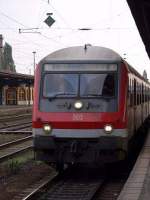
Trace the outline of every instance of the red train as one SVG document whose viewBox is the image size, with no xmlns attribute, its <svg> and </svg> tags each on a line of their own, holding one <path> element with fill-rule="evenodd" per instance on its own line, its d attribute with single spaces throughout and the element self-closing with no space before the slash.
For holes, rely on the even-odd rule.
<svg viewBox="0 0 150 200">
<path fill-rule="evenodd" d="M 128 153 L 132 139 L 137 129 L 142 125 L 149 114 L 150 110 L 150 84 L 134 69 L 115 52 L 108 48 L 86 45 L 85 46 L 65 48 L 52 53 L 40 61 L 37 67 L 35 75 L 34 101 L 33 112 L 33 126 L 34 146 L 36 158 L 51 163 L 56 164 L 56 166 L 62 166 L 66 163 L 91 163 L 112 162 L 124 159 Z"/>
</svg>

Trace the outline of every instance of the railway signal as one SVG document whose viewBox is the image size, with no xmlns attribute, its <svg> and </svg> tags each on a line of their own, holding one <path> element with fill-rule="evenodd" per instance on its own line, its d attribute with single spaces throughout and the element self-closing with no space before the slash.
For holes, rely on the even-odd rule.
<svg viewBox="0 0 150 200">
<path fill-rule="evenodd" d="M 51 16 L 53 13 L 47 13 L 48 17 L 43 21 L 50 27 L 51 27 L 55 21 Z"/>
</svg>

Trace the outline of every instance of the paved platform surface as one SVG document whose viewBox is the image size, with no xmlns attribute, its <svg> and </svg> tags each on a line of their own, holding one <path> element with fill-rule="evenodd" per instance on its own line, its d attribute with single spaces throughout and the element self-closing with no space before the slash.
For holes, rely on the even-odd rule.
<svg viewBox="0 0 150 200">
<path fill-rule="evenodd" d="M 150 130 L 149 130 L 145 143 L 143 149 L 142 149 L 134 167 L 131 172 L 129 177 L 126 183 L 125 184 L 123 189 L 117 200 L 150 200 Z"/>
</svg>

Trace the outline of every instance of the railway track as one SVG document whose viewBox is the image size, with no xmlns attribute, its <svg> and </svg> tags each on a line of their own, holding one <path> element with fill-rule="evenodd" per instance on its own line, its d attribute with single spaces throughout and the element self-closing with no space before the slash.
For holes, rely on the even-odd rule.
<svg viewBox="0 0 150 200">
<path fill-rule="evenodd" d="M 0 162 L 6 161 L 8 159 L 12 158 L 17 155 L 24 152 L 32 149 L 33 148 L 32 145 L 32 136 L 28 136 L 28 137 L 23 138 L 13 141 L 0 145 Z"/>
<path fill-rule="evenodd" d="M 0 123 L 3 122 L 7 122 L 14 121 L 20 119 L 18 120 L 30 118 L 32 117 L 32 114 L 30 113 L 26 113 L 28 114 L 22 114 L 18 115 L 14 114 L 5 116 L 1 117 L 3 116 L 0 116 Z"/>
<path fill-rule="evenodd" d="M 6 130 L 2 130 L 2 132 L 0 129 L 0 134 L 27 134 L 31 135 L 32 133 L 32 131 L 24 130 L 26 131 L 20 130 L 22 131 L 16 130 L 18 131 L 13 131 L 9 130 L 11 131 Z"/>
<path fill-rule="evenodd" d="M 17 123 L 5 126 L 4 126 L 0 128 L 0 132 L 7 131 L 14 131 L 23 130 L 27 128 L 31 128 L 32 124 L 32 122 L 30 121 L 26 121 L 28 122 L 18 123 L 20 124 Z"/>
<path fill-rule="evenodd" d="M 56 174 L 50 177 L 48 177 L 30 188 L 29 188 L 15 198 L 15 200 L 20 200 L 18 199 L 27 200 L 43 200 L 41 199 L 48 200 L 116 200 L 126 180 L 126 178 L 122 179 L 117 179 L 117 181 L 112 179 L 108 179 L 106 174 L 97 172 L 94 171 L 94 174 L 85 170 L 72 170 L 68 169 L 62 174 Z"/>
</svg>

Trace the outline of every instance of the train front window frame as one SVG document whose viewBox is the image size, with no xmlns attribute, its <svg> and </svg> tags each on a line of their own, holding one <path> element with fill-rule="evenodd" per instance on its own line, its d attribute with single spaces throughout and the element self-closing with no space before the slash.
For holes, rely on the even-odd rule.
<svg viewBox="0 0 150 200">
<path fill-rule="evenodd" d="M 115 97 L 115 92 L 116 88 L 115 81 L 116 83 L 115 73 L 100 73 L 94 74 L 89 73 L 91 74 L 81 74 L 80 77 L 80 96 L 83 97 L 90 97 L 88 96 L 95 97 L 107 97 L 111 98 Z M 86 85 L 82 84 L 82 82 L 87 83 Z"/>
<path fill-rule="evenodd" d="M 117 64 L 111 63 L 89 63 L 91 64 L 87 63 L 56 63 L 50 64 L 50 63 L 48 64 L 44 64 L 44 66 L 43 71 L 46 72 L 70 72 L 68 71 L 75 72 L 87 71 L 92 72 L 96 71 L 99 72 L 97 71 L 104 72 L 114 72 L 118 70 Z"/>
<path fill-rule="evenodd" d="M 76 70 L 71 71 L 72 69 L 69 71 L 45 71 L 45 66 L 43 69 L 43 77 L 42 86 L 43 90 L 42 95 L 44 98 L 82 98 L 116 98 L 118 91 L 118 83 L 117 79 L 118 75 L 117 76 L 118 68 L 112 68 L 116 70 L 114 71 L 104 71 L 99 69 L 98 71 L 74 71 Z M 86 77 L 91 76 L 100 77 L 100 76 L 104 77 L 108 76 L 112 76 L 113 74 L 114 82 L 114 90 L 113 95 L 105 94 L 107 95 L 102 94 L 102 92 L 96 92 L 95 93 L 96 89 L 93 93 L 92 91 L 86 94 L 86 93 L 84 94 L 82 90 L 83 88 L 81 85 L 82 78 L 88 76 Z M 76 85 L 78 81 L 78 84 L 75 91 L 60 91 L 54 92 L 48 95 L 44 88 L 45 88 L 45 77 L 48 76 L 54 76 L 52 75 L 57 76 L 63 75 L 70 76 L 78 76 L 76 83 Z M 109 64 L 112 66 L 117 66 L 117 64 Z M 101 91 L 102 91 L 103 88 L 101 88 Z M 108 65 L 107 63 L 107 67 L 108 69 Z M 103 83 L 104 85 L 104 81 L 103 79 Z M 57 65 L 59 65 L 58 63 Z M 81 63 L 80 65 L 82 65 Z M 91 63 L 90 65 L 92 65 Z M 58 80 L 57 78 L 56 80 Z M 58 82 L 57 83 L 58 85 Z"/>
</svg>

